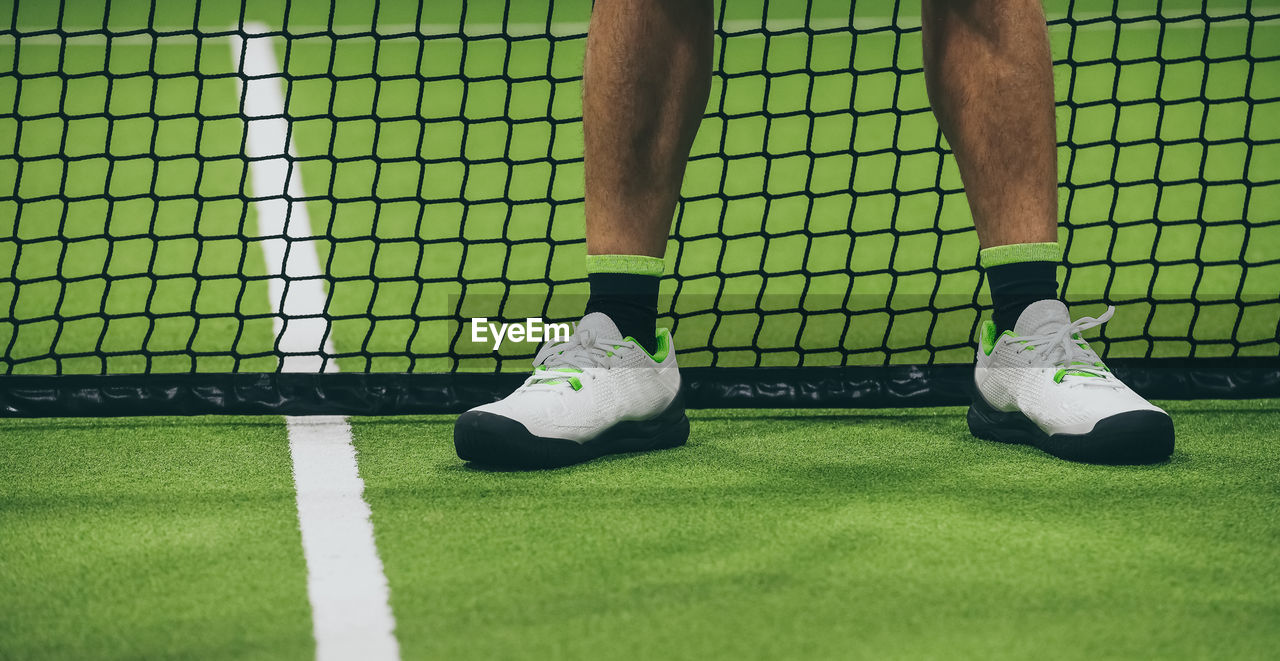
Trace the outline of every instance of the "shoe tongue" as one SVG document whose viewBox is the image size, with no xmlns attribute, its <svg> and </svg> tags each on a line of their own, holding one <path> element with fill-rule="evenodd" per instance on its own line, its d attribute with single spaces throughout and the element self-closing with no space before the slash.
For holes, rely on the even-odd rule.
<svg viewBox="0 0 1280 661">
<path fill-rule="evenodd" d="M 1013 330 L 1018 336 L 1026 336 L 1051 333 L 1064 325 L 1071 323 L 1067 307 L 1063 302 L 1055 299 L 1045 299 L 1034 303 L 1024 309 L 1017 321 Z"/>
<path fill-rule="evenodd" d="M 576 327 L 575 332 L 585 329 L 589 329 L 595 337 L 607 340 L 616 340 L 620 341 L 623 339 L 620 332 L 615 324 L 605 313 L 595 312 L 586 315 L 579 321 Z"/>
</svg>

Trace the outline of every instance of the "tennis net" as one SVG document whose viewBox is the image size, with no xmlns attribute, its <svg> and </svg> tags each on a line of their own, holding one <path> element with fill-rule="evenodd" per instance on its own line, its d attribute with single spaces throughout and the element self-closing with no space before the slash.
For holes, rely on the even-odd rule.
<svg viewBox="0 0 1280 661">
<path fill-rule="evenodd" d="M 19 0 L 0 34 L 0 261 L 2 409 L 9 414 L 195 412 L 407 412 L 457 410 L 503 393 L 527 368 L 537 343 L 477 341 L 474 319 L 572 321 L 585 303 L 580 89 L 589 2 L 490 0 L 463 3 L 121 2 Z M 960 404 L 976 328 L 989 302 L 976 261 L 977 243 L 956 169 L 927 104 L 921 65 L 918 2 L 733 1 L 718 6 L 713 94 L 692 154 L 668 251 L 661 323 L 673 328 L 694 406 Z M 1262 395 L 1280 385 L 1280 3 L 1054 1 L 1048 3 L 1058 99 L 1063 297 L 1082 315 L 1119 308 L 1093 345 L 1146 395 L 1174 397 Z"/>
</svg>

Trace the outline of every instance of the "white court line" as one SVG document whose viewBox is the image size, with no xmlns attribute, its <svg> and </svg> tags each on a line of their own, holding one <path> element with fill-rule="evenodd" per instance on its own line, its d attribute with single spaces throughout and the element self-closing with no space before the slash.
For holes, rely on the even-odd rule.
<svg viewBox="0 0 1280 661">
<path fill-rule="evenodd" d="M 359 475 L 349 424 L 344 416 L 291 416 L 286 418 L 295 478 L 297 507 L 308 574 L 308 589 L 318 661 L 364 660 L 369 661 L 398 661 L 399 645 L 394 635 L 395 621 L 388 602 L 389 588 L 375 545 L 370 508 L 363 499 L 364 484 Z"/>
<path fill-rule="evenodd" d="M 266 259 L 269 295 L 279 350 L 285 355 L 282 372 L 336 371 L 336 361 L 323 359 L 324 354 L 333 355 L 333 348 L 327 321 L 323 316 L 326 298 L 318 255 L 305 202 L 297 201 L 304 196 L 299 166 L 292 165 L 291 158 L 296 156 L 284 110 L 283 80 L 270 37 L 231 38 L 233 66 L 240 68 L 243 49 L 243 74 L 257 77 L 243 83 L 243 107 L 246 120 L 246 155 L 251 158 L 250 170 L 259 235 L 267 238 L 260 242 Z"/>
<path fill-rule="evenodd" d="M 286 416 L 300 529 L 306 566 L 317 658 L 321 661 L 349 659 L 396 661 L 400 658 L 387 581 L 376 548 L 369 506 L 363 499 L 364 484 L 359 475 L 350 427 L 344 416 Z M 336 361 L 325 361 L 322 353 L 333 354 L 324 312 L 326 298 L 309 218 L 304 203 L 285 200 L 304 196 L 298 167 L 290 167 L 289 155 L 296 155 L 284 113 L 283 80 L 270 37 L 231 38 L 233 66 L 247 76 L 262 76 L 245 82 L 242 90 L 247 127 L 246 151 L 250 161 L 253 192 L 260 235 L 280 237 L 262 241 L 269 283 L 269 295 L 274 309 L 276 338 L 281 351 L 302 354 L 283 358 L 282 370 L 293 372 L 337 372 Z M 266 33 L 266 25 L 249 24 L 246 33 Z"/>
</svg>

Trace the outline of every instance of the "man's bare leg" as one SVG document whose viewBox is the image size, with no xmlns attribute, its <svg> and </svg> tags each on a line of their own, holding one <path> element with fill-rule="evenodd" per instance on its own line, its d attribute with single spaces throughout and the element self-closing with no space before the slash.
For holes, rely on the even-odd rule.
<svg viewBox="0 0 1280 661">
<path fill-rule="evenodd" d="M 922 0 L 925 77 L 930 100 L 939 123 L 954 151 L 981 246 L 981 259 L 992 294 L 997 331 L 1012 330 L 1023 310 L 1035 302 L 1057 297 L 1056 270 L 1060 257 L 1057 241 L 1057 176 L 1053 73 L 1045 16 L 1039 0 Z"/>
<path fill-rule="evenodd" d="M 1039 0 L 924 0 L 922 9 L 925 75 L 928 94 L 938 121 L 955 153 L 981 244 L 984 248 L 1009 244 L 1057 241 L 1057 173 L 1053 75 L 1045 16 Z"/>
<path fill-rule="evenodd" d="M 586 240 L 590 255 L 622 254 L 661 257 L 664 253 L 688 155 L 706 106 L 710 88 L 713 46 L 713 3 L 709 0 L 597 0 L 591 17 L 584 68 L 583 101 L 585 156 Z"/>
<path fill-rule="evenodd" d="M 651 354 L 658 349 L 655 338 L 658 289 L 670 228 L 690 149 L 706 107 L 710 87 L 713 45 L 713 3 L 709 0 L 597 0 L 591 17 L 584 68 L 583 95 L 587 269 L 591 293 L 586 313 L 600 312 L 609 317 L 624 337 L 632 337 Z"/>
</svg>

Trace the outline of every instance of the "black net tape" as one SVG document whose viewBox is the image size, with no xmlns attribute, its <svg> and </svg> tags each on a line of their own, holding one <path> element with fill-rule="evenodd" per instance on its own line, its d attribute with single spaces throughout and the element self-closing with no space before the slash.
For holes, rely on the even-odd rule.
<svg viewBox="0 0 1280 661">
<path fill-rule="evenodd" d="M 589 2 L 347 3 L 160 1 L 150 3 L 12 2 L 0 34 L 0 266 L 0 374 L 16 375 L 215 375 L 307 371 L 434 374 L 524 372 L 538 343 L 475 341 L 473 319 L 567 321 L 579 316 L 585 298 L 580 91 Z M 976 257 L 978 247 L 956 169 L 924 97 L 917 3 L 770 0 L 719 5 L 713 94 L 692 155 L 668 251 L 662 305 L 686 368 L 732 368 L 747 381 L 755 368 L 950 366 L 972 362 L 972 339 L 988 302 Z M 1280 7 L 1262 3 L 1056 1 L 1047 3 L 1058 98 L 1063 296 L 1079 315 L 1119 307 L 1093 344 L 1106 358 L 1191 367 L 1276 364 L 1280 340 Z"/>
</svg>

